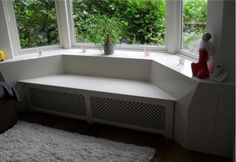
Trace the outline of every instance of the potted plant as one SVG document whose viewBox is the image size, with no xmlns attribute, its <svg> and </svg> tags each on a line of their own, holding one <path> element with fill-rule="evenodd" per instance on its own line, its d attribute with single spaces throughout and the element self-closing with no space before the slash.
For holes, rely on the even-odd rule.
<svg viewBox="0 0 236 162">
<path fill-rule="evenodd" d="M 84 38 L 90 42 L 92 42 L 101 49 L 105 50 L 104 51 L 104 54 L 108 55 L 114 53 L 115 43 L 117 43 L 120 39 L 122 35 L 124 30 L 124 26 L 118 18 L 110 17 L 103 15 L 93 15 L 86 20 L 87 24 L 86 23 L 87 28 L 88 29 L 84 30 L 83 37 Z"/>
</svg>

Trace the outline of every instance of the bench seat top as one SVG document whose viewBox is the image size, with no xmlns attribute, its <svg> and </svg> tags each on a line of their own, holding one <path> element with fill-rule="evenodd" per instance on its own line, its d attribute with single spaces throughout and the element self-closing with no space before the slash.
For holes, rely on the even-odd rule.
<svg viewBox="0 0 236 162">
<path fill-rule="evenodd" d="M 47 76 L 36 78 L 31 79 L 21 80 L 18 82 L 27 84 L 28 83 L 33 84 L 44 85 L 61 87 L 68 88 L 80 89 L 83 90 L 94 91 L 110 93 L 128 95 L 141 97 L 158 99 L 174 101 L 176 100 L 171 96 L 156 86 L 149 82 L 133 80 L 121 79 L 114 78 L 100 77 L 93 76 L 75 75 L 61 74 L 59 75 L 55 75 Z"/>
</svg>

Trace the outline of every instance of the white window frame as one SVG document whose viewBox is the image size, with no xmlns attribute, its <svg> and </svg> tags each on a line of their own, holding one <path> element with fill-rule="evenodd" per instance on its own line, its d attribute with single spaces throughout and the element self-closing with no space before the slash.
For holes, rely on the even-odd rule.
<svg viewBox="0 0 236 162">
<path fill-rule="evenodd" d="M 16 20 L 14 12 L 13 3 L 13 1 L 11 0 L 7 1 L 2 1 L 2 3 L 6 17 L 7 26 L 8 26 L 9 33 L 10 37 L 9 35 L 10 41 L 13 49 L 14 55 L 15 53 L 15 52 L 20 50 L 20 44 L 19 40 L 20 41 L 18 32 L 16 24 Z"/>
<path fill-rule="evenodd" d="M 180 52 L 180 50 L 182 39 L 182 0 L 166 0 L 166 25 L 166 38 L 167 52 L 175 54 Z"/>
<path fill-rule="evenodd" d="M 71 38 L 72 46 L 76 48 L 76 47 L 80 47 L 85 46 L 89 48 L 96 48 L 94 47 L 96 46 L 91 43 L 77 43 L 76 41 L 76 37 L 74 31 L 75 31 L 74 28 L 73 11 L 72 0 L 68 0 L 68 10 L 70 17 L 70 21 L 69 19 L 70 24 L 69 25 L 71 33 L 72 33 Z M 130 44 L 132 45 L 124 44 L 116 44 L 116 48 L 118 49 L 127 50 L 133 50 L 131 51 L 138 50 L 143 50 L 144 48 L 144 47 L 148 46 L 148 48 L 152 51 L 167 51 L 167 46 L 165 45 L 160 46 L 152 45 L 140 45 Z M 165 40 L 166 42 L 166 37 Z M 166 25 L 167 27 L 167 24 Z"/>
<path fill-rule="evenodd" d="M 96 48 L 92 43 L 76 43 L 75 35 L 74 30 L 73 11 L 72 0 L 55 0 L 56 13 L 57 19 L 57 23 L 59 38 L 59 44 L 47 46 L 28 48 L 21 49 L 20 44 L 19 36 L 16 22 L 12 0 L 7 1 L 3 1 L 4 11 L 6 15 L 7 24 L 10 35 L 11 43 L 14 51 L 14 55 L 18 55 L 35 52 L 41 50 L 49 50 L 61 48 L 67 48 L 65 49 L 75 48 L 79 48 L 83 46 L 87 46 L 87 48 Z M 148 46 L 151 51 L 157 51 L 166 52 L 174 54 L 182 53 L 181 54 L 194 59 L 198 59 L 198 55 L 190 52 L 182 48 L 182 22 L 183 24 L 182 17 L 182 0 L 166 0 L 166 27 L 165 42 L 165 46 L 147 45 L 130 45 L 118 44 L 116 45 L 118 49 L 131 50 L 143 50 L 145 46 Z"/>
<path fill-rule="evenodd" d="M 187 50 L 183 48 L 183 17 L 182 12 L 183 14 L 182 10 L 183 12 L 183 0 L 181 0 L 181 32 L 180 30 L 181 36 L 181 42 L 179 46 L 180 48 L 179 53 L 183 54 L 182 55 L 194 60 L 197 60 L 199 56 L 199 54 L 194 53 Z M 208 11 L 208 6 L 207 9 Z M 206 24 L 207 26 L 207 21 Z"/>
<path fill-rule="evenodd" d="M 181 54 L 185 56 L 194 60 L 197 60 L 198 58 L 198 54 L 190 52 L 189 51 L 182 48 L 181 47 L 180 52 Z"/>
<path fill-rule="evenodd" d="M 3 1 L 3 5 L 5 13 L 6 14 L 7 24 L 10 36 L 13 49 L 14 55 L 16 56 L 29 53 L 45 50 L 47 50 L 59 48 L 61 47 L 61 41 L 60 36 L 59 25 L 58 19 L 57 21 L 58 32 L 59 38 L 59 44 L 50 45 L 35 47 L 25 48 L 21 48 L 20 41 L 19 32 L 18 32 L 16 19 L 13 4 L 13 0 L 9 0 L 7 1 Z M 58 18 L 58 11 L 57 6 L 56 8 L 57 20 Z M 56 2 L 58 1 L 55 1 L 55 6 L 56 6 Z"/>
</svg>

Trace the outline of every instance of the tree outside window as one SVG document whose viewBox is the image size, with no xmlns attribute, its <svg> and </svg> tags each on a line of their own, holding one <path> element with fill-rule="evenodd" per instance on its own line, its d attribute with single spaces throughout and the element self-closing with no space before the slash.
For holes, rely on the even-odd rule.
<svg viewBox="0 0 236 162">
<path fill-rule="evenodd" d="M 194 53 L 198 54 L 199 44 L 202 36 L 205 32 L 207 15 L 207 0 L 183 0 L 183 31 L 182 36 L 183 42 L 183 49 L 184 49 L 192 53 Z"/>
<path fill-rule="evenodd" d="M 55 2 L 51 0 L 14 0 L 13 3 L 16 20 L 19 36 L 21 48 L 27 48 L 43 46 L 52 45 L 59 43 L 57 24 L 56 19 L 56 15 Z"/>
<path fill-rule="evenodd" d="M 165 0 L 100 0 L 96 1 L 92 0 L 73 0 L 73 14 L 75 33 L 77 42 L 85 42 L 88 36 L 86 31 L 92 28 L 94 18 L 102 16 L 118 19 L 121 25 L 119 26 L 126 27 L 120 39 L 120 43 L 127 44 L 140 44 L 165 45 Z"/>
</svg>

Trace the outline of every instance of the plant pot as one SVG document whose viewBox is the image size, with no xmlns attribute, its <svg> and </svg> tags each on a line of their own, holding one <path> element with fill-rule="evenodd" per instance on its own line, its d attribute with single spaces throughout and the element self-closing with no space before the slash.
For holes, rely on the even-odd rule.
<svg viewBox="0 0 236 162">
<path fill-rule="evenodd" d="M 115 46 L 115 44 L 107 43 L 106 42 L 103 46 L 104 52 L 105 55 L 109 55 L 114 54 Z"/>
</svg>

